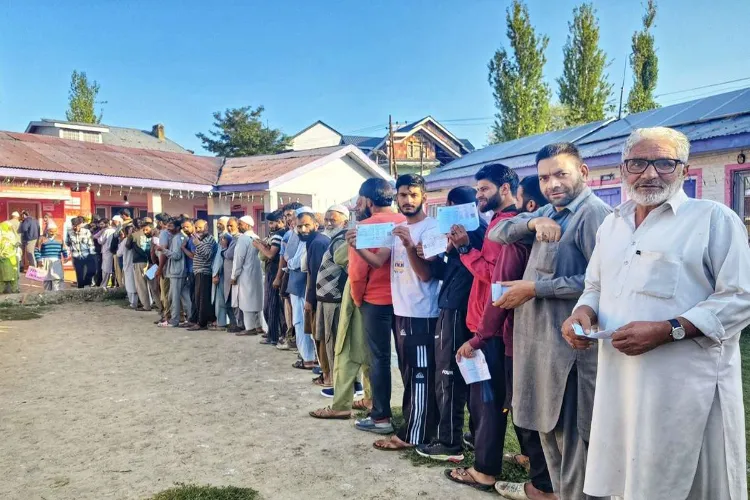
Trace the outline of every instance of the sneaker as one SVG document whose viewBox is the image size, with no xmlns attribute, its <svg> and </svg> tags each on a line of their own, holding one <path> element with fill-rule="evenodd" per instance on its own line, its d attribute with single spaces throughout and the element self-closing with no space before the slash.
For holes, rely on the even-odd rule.
<svg viewBox="0 0 750 500">
<path fill-rule="evenodd" d="M 312 373 L 315 375 L 320 375 L 322 374 L 322 370 L 321 370 L 320 366 L 315 366 L 314 368 L 313 366 Z"/>
<path fill-rule="evenodd" d="M 290 350 L 290 349 L 287 343 L 278 343 L 275 347 L 279 350 L 286 351 Z"/>
<path fill-rule="evenodd" d="M 391 434 L 395 431 L 390 420 L 386 422 L 378 423 L 374 421 L 371 417 L 367 417 L 356 421 L 355 426 L 358 430 L 360 430 L 377 434 Z"/>
<path fill-rule="evenodd" d="M 157 324 L 158 327 L 167 328 L 174 328 L 175 326 L 166 321 L 162 321 Z"/>
<path fill-rule="evenodd" d="M 470 450 L 474 450 L 474 436 L 469 432 L 465 432 L 462 439 L 463 443 L 466 448 Z"/>
<path fill-rule="evenodd" d="M 320 392 L 321 396 L 329 398 L 334 398 L 334 388 L 332 387 L 330 388 L 326 388 L 321 390 Z"/>
<path fill-rule="evenodd" d="M 416 447 L 416 452 L 421 456 L 434 460 L 458 463 L 464 460 L 464 455 L 460 446 L 452 447 L 446 446 L 438 442 L 428 444 L 423 444 Z"/>
<path fill-rule="evenodd" d="M 354 387 L 354 391 L 355 397 L 360 397 L 364 396 L 364 389 L 361 383 L 359 382 L 355 382 Z"/>
</svg>

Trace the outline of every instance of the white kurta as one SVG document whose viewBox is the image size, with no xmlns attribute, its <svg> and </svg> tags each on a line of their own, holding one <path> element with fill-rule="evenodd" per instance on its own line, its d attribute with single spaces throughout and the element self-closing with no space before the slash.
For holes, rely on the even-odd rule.
<svg viewBox="0 0 750 500">
<path fill-rule="evenodd" d="M 119 243 L 117 256 L 123 256 L 123 273 L 125 284 L 126 294 L 132 295 L 137 293 L 135 283 L 133 260 L 133 251 L 126 248 L 125 245 L 128 239 L 124 239 Z"/>
<path fill-rule="evenodd" d="M 627 201 L 606 218 L 599 230 L 596 247 L 587 270 L 586 289 L 577 305 L 587 305 L 597 311 L 601 329 L 617 328 L 633 321 L 662 321 L 682 317 L 693 323 L 705 336 L 669 343 L 639 356 L 626 356 L 613 347 L 610 340 L 600 341 L 594 408 L 584 492 L 594 496 L 620 496 L 628 500 L 685 500 L 692 487 L 712 404 L 717 390 L 723 423 L 726 464 L 732 500 L 746 499 L 745 431 L 740 364 L 739 339 L 742 328 L 750 323 L 750 252 L 746 229 L 737 215 L 728 208 L 712 201 L 688 199 L 682 190 L 663 205 L 654 209 L 636 231 L 634 220 L 635 203 Z"/>
<path fill-rule="evenodd" d="M 257 250 L 252 244 L 253 238 L 252 233 L 246 232 L 238 237 L 234 252 L 232 272 L 232 279 L 236 279 L 237 285 L 232 287 L 232 307 L 238 307 L 243 311 L 261 311 L 263 299 L 263 281 L 261 265 Z"/>
<path fill-rule="evenodd" d="M 102 252 L 102 272 L 105 274 L 112 274 L 114 271 L 114 257 L 110 249 L 112 238 L 115 237 L 115 230 L 112 228 L 108 228 L 99 232 L 97 238 L 98 242 L 101 246 Z"/>
</svg>

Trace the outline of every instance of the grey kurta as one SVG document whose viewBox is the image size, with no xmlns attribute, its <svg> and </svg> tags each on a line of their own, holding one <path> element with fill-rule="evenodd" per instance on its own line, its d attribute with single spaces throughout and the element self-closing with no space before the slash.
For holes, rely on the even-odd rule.
<svg viewBox="0 0 750 500">
<path fill-rule="evenodd" d="M 578 401 L 577 418 L 580 435 L 587 441 L 589 437 L 595 385 L 597 361 L 597 348 L 580 351 L 573 350 L 562 337 L 561 326 L 570 315 L 583 290 L 586 268 L 595 246 L 597 230 L 611 209 L 588 188 L 560 212 L 551 205 L 547 205 L 532 213 L 525 213 L 500 222 L 486 233 L 491 241 L 508 244 L 524 240 L 534 243 L 523 279 L 536 283 L 536 296 L 515 310 L 513 345 L 514 368 L 513 407 L 514 423 L 520 427 L 546 433 L 552 431 L 558 422 L 568 376 L 575 363 L 578 377 Z M 529 219 L 548 216 L 563 227 L 560 242 L 537 242 L 534 233 L 528 229 Z"/>
<path fill-rule="evenodd" d="M 231 276 L 238 284 L 232 288 L 232 306 L 238 307 L 243 311 L 261 311 L 263 300 L 263 279 L 259 252 L 252 244 L 253 239 L 248 232 L 238 236 L 235 248 Z"/>
<path fill-rule="evenodd" d="M 234 256 L 237 240 L 240 234 L 232 235 L 232 239 L 229 243 L 228 248 L 219 252 L 223 255 L 224 261 L 223 266 L 224 264 L 223 274 L 225 278 L 223 282 L 223 287 L 224 297 L 229 297 L 231 290 L 231 280 Z M 226 304 L 230 307 L 231 307 L 231 304 Z"/>
</svg>

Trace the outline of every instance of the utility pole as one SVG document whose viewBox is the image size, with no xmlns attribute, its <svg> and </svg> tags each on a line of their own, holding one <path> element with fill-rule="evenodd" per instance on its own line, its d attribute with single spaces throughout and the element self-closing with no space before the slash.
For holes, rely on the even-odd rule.
<svg viewBox="0 0 750 500">
<path fill-rule="evenodd" d="M 420 153 L 420 176 L 424 176 L 423 158 L 424 156 L 424 146 L 421 137 L 419 137 Z"/>
<path fill-rule="evenodd" d="M 391 175 L 395 178 L 397 178 L 398 174 L 395 160 L 395 156 L 394 139 L 393 130 L 392 115 L 389 115 L 389 138 L 388 142 L 389 146 L 388 148 L 389 152 L 389 170 Z"/>
<path fill-rule="evenodd" d="M 619 107 L 618 116 L 618 120 L 622 118 L 623 97 L 626 72 L 627 64 L 627 58 L 626 60 L 623 71 L 623 77 L 621 87 L 621 89 Z"/>
</svg>

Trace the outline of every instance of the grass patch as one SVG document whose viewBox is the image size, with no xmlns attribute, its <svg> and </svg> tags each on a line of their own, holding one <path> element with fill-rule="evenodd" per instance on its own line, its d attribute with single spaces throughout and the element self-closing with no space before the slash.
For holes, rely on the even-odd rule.
<svg viewBox="0 0 750 500">
<path fill-rule="evenodd" d="M 43 313 L 47 311 L 48 307 L 38 306 L 25 306 L 16 304 L 14 307 L 0 307 L 0 321 L 16 321 L 37 319 L 42 317 Z"/>
<path fill-rule="evenodd" d="M 230 486 L 218 487 L 207 485 L 202 486 L 198 485 L 177 483 L 175 487 L 163 491 L 151 497 L 149 500 L 258 500 L 260 497 L 257 491 L 250 488 L 243 488 Z"/>
</svg>

